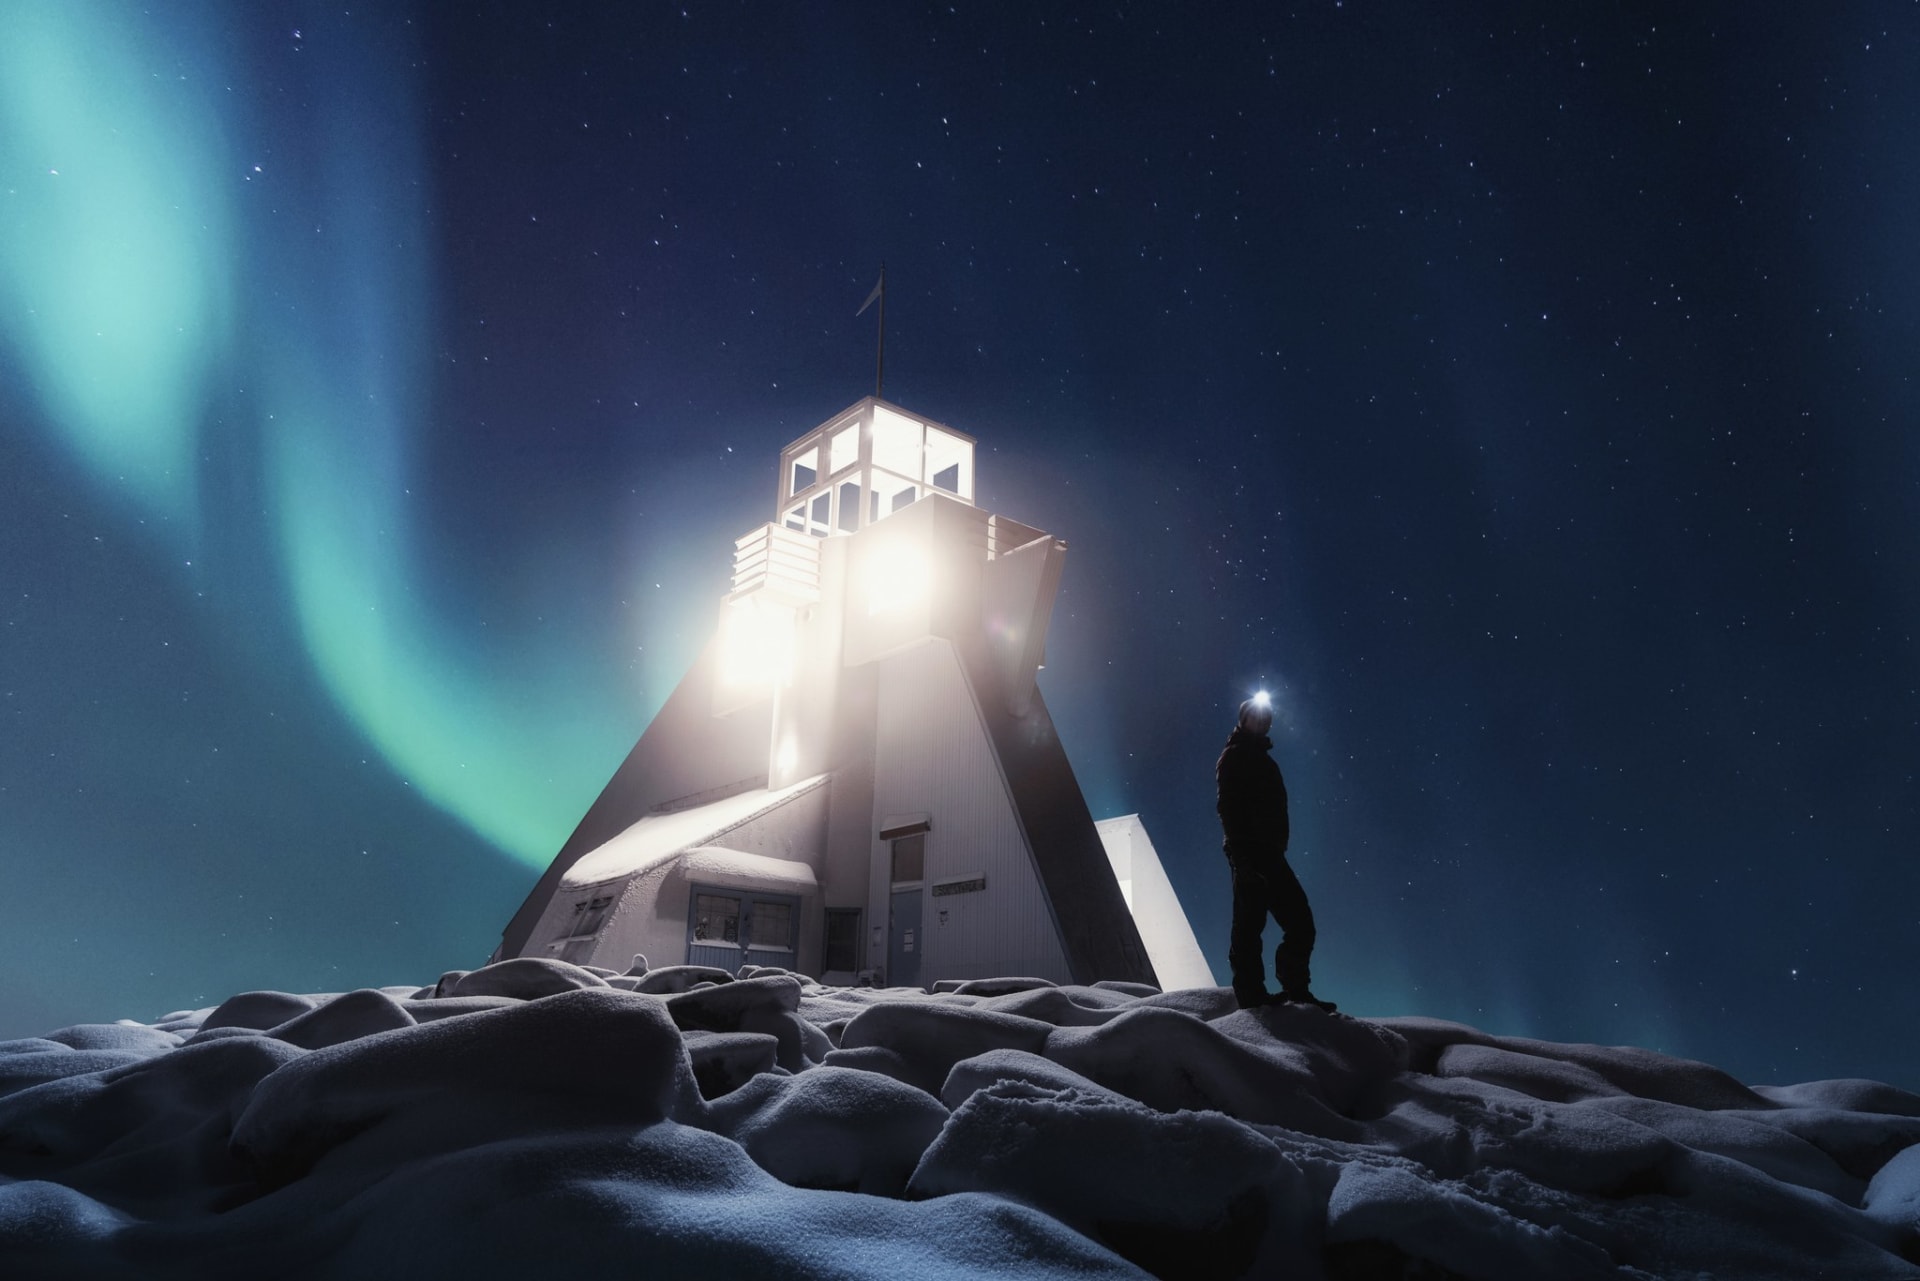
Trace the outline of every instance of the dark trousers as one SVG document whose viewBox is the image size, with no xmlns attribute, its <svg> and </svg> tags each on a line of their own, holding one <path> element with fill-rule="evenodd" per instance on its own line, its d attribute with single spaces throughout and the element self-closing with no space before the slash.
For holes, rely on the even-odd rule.
<svg viewBox="0 0 1920 1281">
<path fill-rule="evenodd" d="M 1253 997 L 1266 991 L 1262 951 L 1262 932 L 1270 914 L 1284 933 L 1275 955 L 1274 972 L 1283 992 L 1304 993 L 1310 988 L 1310 958 L 1316 935 L 1313 917 L 1306 894 L 1283 855 L 1264 851 L 1252 857 L 1227 851 L 1232 874 L 1233 898 L 1229 956 L 1234 992 L 1243 998 Z"/>
</svg>

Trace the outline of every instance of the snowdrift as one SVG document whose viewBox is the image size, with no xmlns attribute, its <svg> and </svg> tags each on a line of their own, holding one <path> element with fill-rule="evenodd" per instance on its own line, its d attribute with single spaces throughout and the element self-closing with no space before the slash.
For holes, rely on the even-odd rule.
<svg viewBox="0 0 1920 1281">
<path fill-rule="evenodd" d="M 1864 1080 L 1752 1089 L 1708 1066 L 1639 1050 L 1525 1041 L 1426 1019 L 1358 1020 L 1297 1006 L 1238 1011 L 1228 991 L 982 979 L 945 992 L 824 988 L 784 971 L 675 967 L 624 974 L 519 958 L 414 986 L 317 996 L 255 991 L 150 1024 L 85 1025 L 0 1045 L 0 1274 L 27 1277 L 243 1277 L 559 1276 L 590 1268 L 654 1277 L 1775 1277 L 1920 1278 L 1920 1097 Z"/>
</svg>

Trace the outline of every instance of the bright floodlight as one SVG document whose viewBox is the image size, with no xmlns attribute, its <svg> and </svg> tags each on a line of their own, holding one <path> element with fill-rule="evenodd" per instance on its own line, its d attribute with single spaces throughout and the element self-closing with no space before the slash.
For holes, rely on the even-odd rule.
<svg viewBox="0 0 1920 1281">
<path fill-rule="evenodd" d="M 724 608 L 721 629 L 720 678 L 729 688 L 771 691 L 774 687 L 786 684 L 791 676 L 795 644 L 792 613 L 777 605 L 751 598 L 729 602 Z"/>
<path fill-rule="evenodd" d="M 928 589 L 928 564 L 920 549 L 905 540 L 895 539 L 873 548 L 868 558 L 865 573 L 869 616 L 911 607 L 924 599 Z"/>
<path fill-rule="evenodd" d="M 1270 707 L 1271 703 L 1271 698 L 1269 692 L 1263 689 L 1258 691 L 1253 695 L 1252 700 L 1256 706 L 1265 709 Z"/>
</svg>

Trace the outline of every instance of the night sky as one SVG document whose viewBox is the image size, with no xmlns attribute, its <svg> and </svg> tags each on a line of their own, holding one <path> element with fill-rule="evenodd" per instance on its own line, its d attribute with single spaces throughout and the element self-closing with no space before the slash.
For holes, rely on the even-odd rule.
<svg viewBox="0 0 1920 1281">
<path fill-rule="evenodd" d="M 1299 870 L 1321 923 L 1315 988 L 1357 1014 L 1433 1014 L 1508 1034 L 1658 1047 L 1763 1083 L 1862 1075 L 1920 1087 L 1920 573 L 1920 164 L 1920 15 L 1912 4 L 1043 6 L 102 4 L 29 0 L 0 10 L 0 1036 L 213 1003 L 236 991 L 419 982 L 484 961 L 502 926 L 711 631 L 736 536 L 771 517 L 778 447 L 872 389 L 874 316 L 853 313 L 888 266 L 887 398 L 978 437 L 980 503 L 1071 543 L 1042 684 L 1095 815 L 1140 811 L 1223 981 L 1227 890 L 1210 771 L 1241 697 L 1274 689 Z"/>
</svg>

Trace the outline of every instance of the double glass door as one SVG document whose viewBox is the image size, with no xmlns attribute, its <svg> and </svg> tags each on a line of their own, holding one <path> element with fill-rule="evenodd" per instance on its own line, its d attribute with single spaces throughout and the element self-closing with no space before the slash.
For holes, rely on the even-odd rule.
<svg viewBox="0 0 1920 1281">
<path fill-rule="evenodd" d="M 687 953 L 687 962 L 734 971 L 744 964 L 795 969 L 798 963 L 796 950 L 798 901 L 795 897 L 694 885 L 691 890 Z"/>
</svg>

